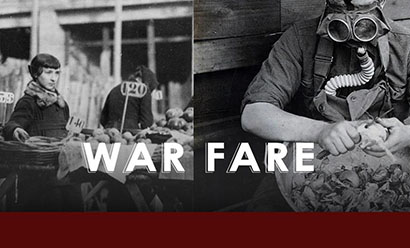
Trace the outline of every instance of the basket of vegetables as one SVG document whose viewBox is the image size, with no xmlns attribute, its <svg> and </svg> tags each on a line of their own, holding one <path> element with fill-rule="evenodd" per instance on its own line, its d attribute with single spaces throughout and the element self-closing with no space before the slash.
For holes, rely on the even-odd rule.
<svg viewBox="0 0 410 248">
<path fill-rule="evenodd" d="M 400 211 L 410 211 L 410 177 L 409 172 L 410 151 L 406 149 L 398 153 L 380 158 L 374 157 L 365 153 L 361 146 L 377 142 L 377 137 L 386 138 L 383 133 L 367 135 L 366 130 L 362 134 L 362 145 L 353 150 L 338 156 L 330 155 L 324 158 L 314 158 L 313 163 L 316 171 L 309 173 L 292 173 L 294 164 L 294 153 L 293 146 L 289 144 L 286 164 L 289 168 L 289 173 L 276 173 L 277 184 L 282 194 L 290 206 L 296 211 L 361 212 Z M 318 154 L 322 149 L 315 144 L 314 154 Z"/>
</svg>

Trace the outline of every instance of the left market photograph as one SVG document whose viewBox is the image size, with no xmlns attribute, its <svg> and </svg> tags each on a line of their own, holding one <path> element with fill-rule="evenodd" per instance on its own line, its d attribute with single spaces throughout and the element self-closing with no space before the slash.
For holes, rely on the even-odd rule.
<svg viewBox="0 0 410 248">
<path fill-rule="evenodd" d="M 193 140 L 193 127 L 192 28 L 193 0 L 85 0 L 67 1 L 24 0 L 18 1 L 0 0 L 0 211 L 74 211 L 78 212 L 99 211 L 132 211 L 155 212 L 193 211 Z"/>
</svg>

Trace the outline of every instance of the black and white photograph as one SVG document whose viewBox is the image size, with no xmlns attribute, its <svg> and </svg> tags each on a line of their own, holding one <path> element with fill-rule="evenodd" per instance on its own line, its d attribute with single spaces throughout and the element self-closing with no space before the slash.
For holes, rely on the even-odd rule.
<svg viewBox="0 0 410 248">
<path fill-rule="evenodd" d="M 24 0 L 20 1 L 0 0 L 0 211 L 138 211 L 151 212 L 174 211 L 192 211 L 193 205 L 193 122 L 192 31 L 193 0 L 59 0 L 55 1 L 35 0 Z M 185 173 L 168 172 L 164 170 L 167 148 L 166 144 L 179 144 L 178 165 L 184 169 Z M 87 153 L 84 144 L 88 144 L 92 155 L 97 159 L 100 150 L 111 154 L 110 160 L 95 161 L 96 169 L 91 169 L 92 160 L 85 157 Z M 148 166 L 141 166 L 140 160 L 148 161 Z"/>
<path fill-rule="evenodd" d="M 323 0 L 307 1 L 287 0 L 227 1 L 194 1 L 194 45 L 195 121 L 195 192 L 198 209 L 205 211 L 234 211 L 373 212 L 410 211 L 409 163 L 410 128 L 409 113 L 410 89 L 409 83 L 410 27 L 409 2 L 404 0 Z M 307 173 L 297 173 L 297 165 L 303 163 L 304 158 L 315 168 Z M 229 173 L 239 156 L 241 166 L 233 173 Z M 212 174 L 206 169 L 209 157 L 213 162 Z M 306 148 L 306 154 L 297 149 L 301 146 Z"/>
</svg>

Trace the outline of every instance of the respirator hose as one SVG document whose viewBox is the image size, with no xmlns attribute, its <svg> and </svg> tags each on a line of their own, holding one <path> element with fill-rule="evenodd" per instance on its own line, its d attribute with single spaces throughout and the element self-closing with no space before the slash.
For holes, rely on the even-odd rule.
<svg viewBox="0 0 410 248">
<path fill-rule="evenodd" d="M 360 64 L 362 71 L 358 73 L 354 74 L 340 75 L 332 78 L 326 83 L 325 90 L 326 94 L 336 96 L 336 90 L 345 87 L 354 87 L 364 85 L 371 80 L 374 74 L 374 64 L 372 60 L 369 56 L 367 52 L 364 48 L 360 47 L 357 51 L 358 56 Z"/>
</svg>

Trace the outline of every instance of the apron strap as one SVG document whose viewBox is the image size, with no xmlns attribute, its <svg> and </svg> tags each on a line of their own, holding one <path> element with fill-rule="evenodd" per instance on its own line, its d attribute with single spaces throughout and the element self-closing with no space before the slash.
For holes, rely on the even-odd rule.
<svg viewBox="0 0 410 248">
<path fill-rule="evenodd" d="M 323 86 L 328 76 L 333 60 L 334 42 L 322 37 L 320 37 L 319 40 L 317 49 L 316 54 L 314 60 L 314 72 L 313 77 L 314 83 L 315 95 L 317 95 Z"/>
<path fill-rule="evenodd" d="M 384 71 L 387 73 L 387 69 L 390 61 L 390 50 L 388 37 L 386 34 L 378 39 L 378 44 L 379 52 L 380 56 Z"/>
</svg>

